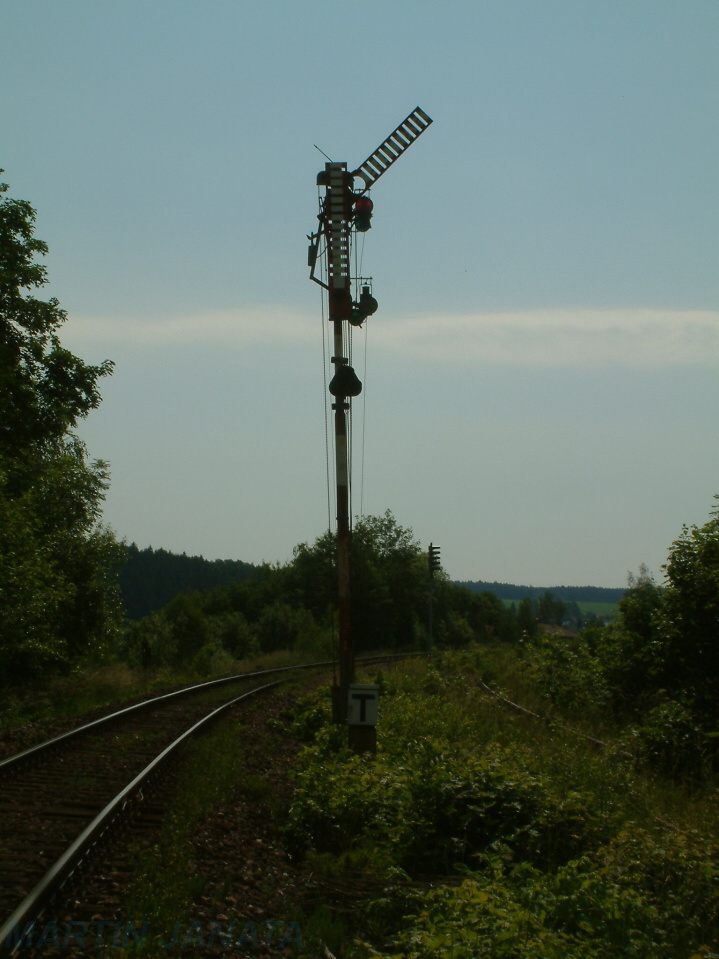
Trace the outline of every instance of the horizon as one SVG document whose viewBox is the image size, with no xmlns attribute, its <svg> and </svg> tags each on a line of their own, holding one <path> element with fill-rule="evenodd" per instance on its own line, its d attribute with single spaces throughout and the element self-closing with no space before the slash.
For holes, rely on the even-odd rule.
<svg viewBox="0 0 719 959">
<path fill-rule="evenodd" d="M 482 583 L 486 585 L 508 586 L 519 589 L 545 590 L 562 589 L 593 589 L 624 590 L 629 589 L 628 585 L 611 587 L 597 586 L 588 583 L 584 584 L 568 584 L 538 585 L 480 579 L 456 579 L 449 576 L 450 582 L 460 586 L 466 583 Z M 191 559 L 199 559 L 209 563 L 224 562 L 233 563 L 237 562 L 247 565 L 259 566 L 241 558 L 223 557 L 210 558 L 200 554 L 190 554 L 186 552 L 178 553 L 159 546 L 149 545 L 145 547 L 141 547 L 134 542 L 125 544 L 130 548 L 134 547 L 140 551 L 166 552 L 174 556 L 181 556 Z M 285 562 L 291 563 L 291 559 Z"/>
</svg>

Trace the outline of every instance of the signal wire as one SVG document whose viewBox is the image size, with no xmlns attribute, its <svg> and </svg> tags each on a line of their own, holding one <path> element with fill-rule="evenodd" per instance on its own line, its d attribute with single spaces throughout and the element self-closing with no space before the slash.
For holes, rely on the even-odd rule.
<svg viewBox="0 0 719 959">
<path fill-rule="evenodd" d="M 351 531 L 353 527 L 353 419 L 354 398 L 349 396 L 348 401 L 349 407 L 347 421 L 347 447 L 348 469 L 348 501 L 349 525 Z M 346 350 L 349 366 L 353 368 L 353 345 L 352 326 L 348 321 L 347 325 L 346 336 L 347 343 Z"/>
<path fill-rule="evenodd" d="M 332 524 L 332 488 L 330 470 L 330 437 L 329 424 L 330 410 L 328 396 L 328 364 L 327 360 L 328 350 L 329 325 L 325 311 L 325 303 L 329 309 L 326 287 L 328 280 L 329 268 L 326 256 L 323 256 L 322 278 L 325 284 L 320 290 L 321 308 L 322 367 L 323 371 L 323 410 L 325 441 L 325 465 L 327 500 L 328 531 L 331 536 Z M 321 208 L 321 193 L 318 185 L 318 203 Z"/>
<path fill-rule="evenodd" d="M 363 388 L 362 419 L 361 450 L 360 489 L 360 518 L 364 516 L 363 506 L 364 486 L 365 446 L 366 418 L 366 395 L 367 359 L 368 330 L 365 326 L 364 333 L 364 347 L 363 378 L 362 376 Z"/>
<path fill-rule="evenodd" d="M 363 384 L 362 405 L 361 448 L 360 457 L 360 518 L 364 515 L 363 505 L 364 485 L 365 445 L 366 423 L 366 386 L 367 364 L 367 345 L 368 335 L 366 327 L 362 327 L 364 334 L 364 349 L 362 382 Z M 359 257 L 357 251 L 357 243 L 354 248 L 355 258 L 355 274 L 356 278 L 355 297 L 359 301 L 366 232 L 362 232 Z M 355 230 L 355 239 L 359 236 Z"/>
</svg>

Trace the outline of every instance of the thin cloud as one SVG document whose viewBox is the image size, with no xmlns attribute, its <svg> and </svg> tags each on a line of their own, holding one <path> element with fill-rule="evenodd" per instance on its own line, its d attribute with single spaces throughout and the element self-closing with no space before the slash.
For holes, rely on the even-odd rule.
<svg viewBox="0 0 719 959">
<path fill-rule="evenodd" d="M 211 311 L 175 316 L 72 316 L 67 323 L 66 330 L 73 340 L 111 345 L 119 343 L 144 347 L 162 346 L 167 347 L 193 345 L 221 345 L 240 348 L 256 345 L 282 344 L 294 346 L 319 340 L 319 319 L 281 309 L 257 309 Z"/>
<path fill-rule="evenodd" d="M 388 319 L 379 315 L 370 319 L 367 327 L 373 347 L 448 365 L 594 368 L 616 365 L 638 368 L 664 368 L 677 365 L 719 365 L 719 311 L 613 310 L 562 310 L 440 315 Z M 70 317 L 66 329 L 74 343 L 108 347 L 119 343 L 141 347 L 222 346 L 241 349 L 271 345 L 280 349 L 318 345 L 321 321 L 317 315 L 266 308 L 200 312 L 182 316 Z"/>
<path fill-rule="evenodd" d="M 642 368 L 659 368 L 677 365 L 719 365 L 719 311 L 668 311 L 639 309 L 632 310 L 554 310 L 445 316 L 426 316 L 384 324 L 373 321 L 372 336 L 380 348 L 394 350 L 420 358 L 452 364 L 491 366 L 556 367 L 599 367 L 613 365 Z"/>
</svg>

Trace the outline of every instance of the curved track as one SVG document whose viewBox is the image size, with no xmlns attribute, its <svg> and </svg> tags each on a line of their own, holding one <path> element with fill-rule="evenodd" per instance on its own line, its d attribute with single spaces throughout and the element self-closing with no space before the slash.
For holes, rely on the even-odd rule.
<svg viewBox="0 0 719 959">
<path fill-rule="evenodd" d="M 122 820 L 135 815 L 140 807 L 147 809 L 149 796 L 181 744 L 198 730 L 241 701 L 278 685 L 282 679 L 261 684 L 217 705 L 218 697 L 227 697 L 223 687 L 301 670 L 332 668 L 332 661 L 246 673 L 191 686 L 124 708 L 0 761 L 0 915 L 9 917 L 0 928 L 0 947 L 10 956 L 22 950 L 22 931 L 34 920 L 38 920 L 49 902 L 80 867 L 109 829 L 122 828 Z M 399 658 L 393 655 L 362 658 L 365 664 Z"/>
<path fill-rule="evenodd" d="M 195 703 L 168 714 L 166 710 L 144 716 L 144 724 L 122 729 L 122 742 L 131 748 L 118 750 L 120 736 L 111 729 L 51 755 L 47 763 L 24 770 L 4 792 L 0 809 L 5 825 L 0 870 L 0 906 L 5 914 L 13 910 L 0 930 L 0 945 L 17 939 L 14 930 L 21 930 L 42 914 L 43 909 L 116 821 L 135 814 L 139 805 L 145 802 L 159 775 L 184 741 L 242 700 L 276 686 L 281 679 L 249 690 L 214 708 Z M 19 950 L 10 948 L 10 956 Z"/>
</svg>

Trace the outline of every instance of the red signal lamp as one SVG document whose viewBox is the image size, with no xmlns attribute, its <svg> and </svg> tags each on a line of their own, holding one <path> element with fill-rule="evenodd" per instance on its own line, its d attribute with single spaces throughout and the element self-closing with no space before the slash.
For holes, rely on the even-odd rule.
<svg viewBox="0 0 719 959">
<path fill-rule="evenodd" d="M 373 208 L 373 202 L 368 196 L 361 196 L 355 202 L 355 215 L 354 219 L 355 227 L 358 232 L 365 232 L 371 228 L 371 220 Z"/>
</svg>

